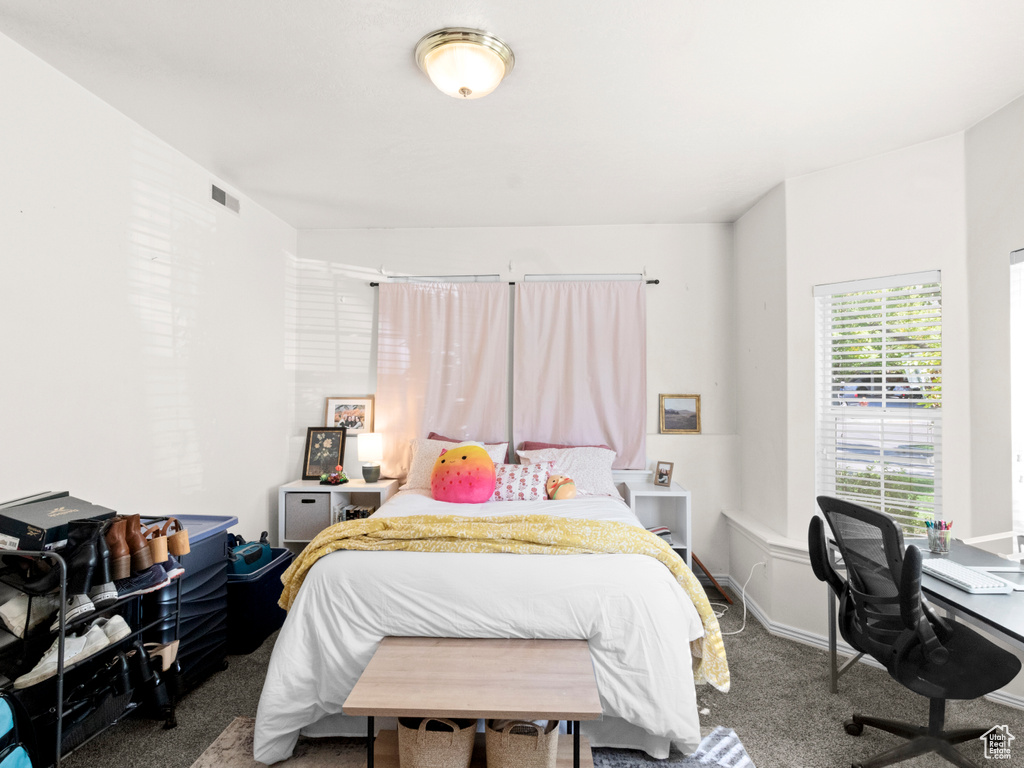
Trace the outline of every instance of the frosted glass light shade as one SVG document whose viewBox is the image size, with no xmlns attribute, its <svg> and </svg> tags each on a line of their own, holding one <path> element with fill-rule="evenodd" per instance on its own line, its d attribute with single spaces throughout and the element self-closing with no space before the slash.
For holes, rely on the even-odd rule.
<svg viewBox="0 0 1024 768">
<path fill-rule="evenodd" d="M 475 99 L 492 93 L 514 66 L 514 56 L 510 48 L 501 40 L 484 32 L 463 28 L 447 28 L 429 34 L 420 40 L 416 47 L 416 57 L 417 63 L 439 90 L 455 98 Z"/>
<path fill-rule="evenodd" d="M 357 439 L 357 444 L 358 458 L 360 462 L 378 462 L 382 460 L 383 456 L 383 445 L 381 433 L 361 433 Z"/>
</svg>

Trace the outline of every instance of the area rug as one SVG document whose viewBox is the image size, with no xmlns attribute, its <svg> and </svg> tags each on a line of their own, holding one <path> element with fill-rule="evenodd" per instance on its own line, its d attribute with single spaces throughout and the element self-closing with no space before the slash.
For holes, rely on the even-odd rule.
<svg viewBox="0 0 1024 768">
<path fill-rule="evenodd" d="M 718 728 L 705 738 L 695 753 L 685 757 L 675 752 L 665 761 L 655 760 L 642 753 L 630 750 L 604 749 L 594 751 L 594 768 L 636 768 L 649 765 L 670 766 L 677 768 L 709 768 L 713 766 L 725 768 L 754 768 L 734 731 Z M 279 764 L 282 768 L 362 768 L 365 764 L 365 741 L 361 739 L 300 738 L 292 757 Z M 252 756 L 254 719 L 249 717 L 237 717 L 230 724 L 193 764 L 190 768 L 264 768 L 263 764 L 255 761 Z"/>
<path fill-rule="evenodd" d="M 292 757 L 278 765 L 289 768 L 363 768 L 366 760 L 366 740 L 321 738 L 313 739 L 300 738 Z M 228 726 L 191 766 L 191 768 L 265 768 L 264 764 L 253 760 L 253 745 L 254 717 L 237 717 Z"/>
</svg>

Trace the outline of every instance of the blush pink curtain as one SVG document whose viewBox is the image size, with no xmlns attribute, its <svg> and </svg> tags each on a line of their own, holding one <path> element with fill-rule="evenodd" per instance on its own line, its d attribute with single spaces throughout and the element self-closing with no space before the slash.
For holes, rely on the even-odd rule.
<svg viewBox="0 0 1024 768">
<path fill-rule="evenodd" d="M 382 475 L 389 477 L 405 477 L 410 463 L 410 440 L 415 437 L 425 438 L 431 430 L 451 437 L 498 443 L 507 439 L 509 288 L 506 283 L 449 283 L 433 282 L 381 284 L 379 298 L 378 351 L 375 431 L 383 433 L 384 452 Z"/>
<path fill-rule="evenodd" d="M 646 298 L 644 281 L 601 282 L 538 282 L 516 284 L 514 338 L 513 435 L 516 445 L 525 440 L 578 445 L 607 444 L 617 452 L 614 468 L 646 468 Z"/>
</svg>

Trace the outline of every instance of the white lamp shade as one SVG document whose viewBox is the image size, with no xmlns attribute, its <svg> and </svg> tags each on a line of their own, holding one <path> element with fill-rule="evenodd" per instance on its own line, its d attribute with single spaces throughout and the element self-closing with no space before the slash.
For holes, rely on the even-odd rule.
<svg viewBox="0 0 1024 768">
<path fill-rule="evenodd" d="M 506 73 L 505 64 L 497 53 L 490 49 L 474 43 L 448 43 L 437 48 L 426 55 L 424 66 L 431 80 L 438 89 L 450 96 L 458 98 L 475 99 L 491 93 L 500 84 Z"/>
<path fill-rule="evenodd" d="M 383 447 L 382 434 L 378 433 L 364 433 L 359 435 L 357 441 L 358 459 L 362 462 L 371 462 L 373 463 L 381 461 L 383 457 Z"/>
</svg>

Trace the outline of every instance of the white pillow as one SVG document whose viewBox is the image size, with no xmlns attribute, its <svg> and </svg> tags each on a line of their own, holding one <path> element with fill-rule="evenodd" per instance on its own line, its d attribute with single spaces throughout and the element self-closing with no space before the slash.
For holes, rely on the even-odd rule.
<svg viewBox="0 0 1024 768">
<path fill-rule="evenodd" d="M 508 443 L 498 443 L 490 445 L 469 441 L 458 443 L 420 438 L 411 439 L 412 453 L 410 467 L 405 483 L 400 490 L 421 489 L 431 489 L 431 475 L 435 462 L 444 449 L 453 450 L 459 446 L 473 445 L 484 448 L 493 462 L 500 463 L 504 461 Z"/>
<path fill-rule="evenodd" d="M 539 462 L 530 465 L 522 464 L 495 464 L 496 480 L 495 489 L 490 501 L 547 500 L 546 482 L 553 466 L 552 462 Z"/>
<path fill-rule="evenodd" d="M 612 449 L 596 447 L 575 447 L 571 448 L 551 448 L 528 451 L 516 451 L 522 463 L 527 464 L 548 461 L 555 462 L 551 474 L 564 475 L 570 477 L 575 483 L 578 495 L 604 495 L 618 498 L 620 495 L 613 480 L 611 468 L 616 455 Z"/>
</svg>

